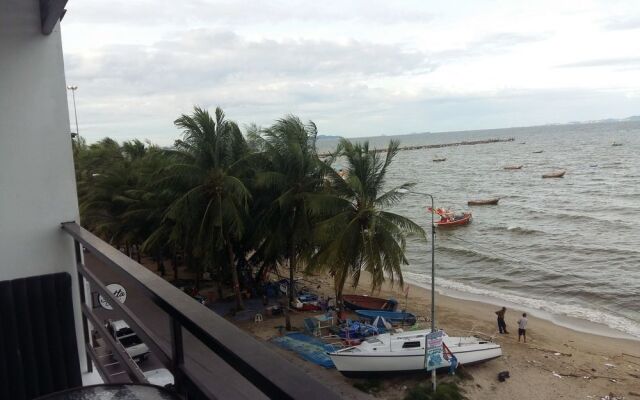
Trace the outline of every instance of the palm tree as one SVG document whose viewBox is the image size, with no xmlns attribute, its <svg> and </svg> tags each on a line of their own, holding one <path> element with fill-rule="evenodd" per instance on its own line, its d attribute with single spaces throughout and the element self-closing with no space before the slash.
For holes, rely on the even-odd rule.
<svg viewBox="0 0 640 400">
<path fill-rule="evenodd" d="M 334 172 L 330 177 L 332 183 L 333 195 L 338 199 L 330 209 L 325 211 L 330 213 L 325 220 L 317 224 L 315 231 L 318 252 L 314 254 L 310 269 L 328 271 L 333 275 L 337 304 L 342 305 L 342 294 L 347 278 L 351 277 L 353 287 L 357 287 L 362 270 L 369 272 L 372 278 L 372 291 L 378 289 L 387 278 L 403 284 L 401 265 L 408 264 L 405 254 L 406 235 L 414 233 L 425 239 L 425 233 L 421 227 L 409 219 L 390 212 L 385 209 L 398 203 L 414 183 L 405 183 L 384 192 L 385 178 L 387 170 L 398 150 L 399 141 L 390 141 L 385 157 L 382 153 L 369 149 L 369 142 L 355 143 L 342 139 L 338 147 L 337 154 L 345 157 L 347 162 L 346 175 L 344 179 Z"/>
<path fill-rule="evenodd" d="M 183 115 L 175 121 L 175 125 L 183 130 L 183 138 L 175 142 L 175 148 L 172 152 L 177 161 L 167 169 L 167 176 L 160 182 L 171 185 L 186 185 L 186 191 L 170 207 L 167 214 L 175 223 L 175 230 L 185 237 L 184 243 L 187 256 L 196 269 L 198 278 L 204 266 L 214 264 L 216 260 L 225 259 L 232 277 L 237 309 L 243 308 L 238 275 L 234 262 L 236 257 L 233 248 L 233 241 L 241 239 L 245 231 L 244 216 L 248 209 L 248 202 L 251 196 L 242 180 L 243 159 L 248 153 L 246 142 L 235 122 L 227 121 L 221 108 L 216 108 L 214 120 L 207 110 L 195 107 L 192 115 Z"/>
<path fill-rule="evenodd" d="M 313 211 L 307 206 L 313 196 L 321 192 L 323 188 L 323 178 L 326 167 L 318 158 L 315 145 L 318 128 L 311 122 L 305 124 L 295 116 L 287 116 L 263 132 L 264 141 L 260 141 L 263 147 L 266 164 L 256 177 L 256 186 L 263 190 L 261 199 L 269 199 L 260 215 L 259 230 L 263 239 L 261 251 L 266 259 L 278 258 L 288 264 L 289 272 L 289 307 L 294 299 L 294 276 L 300 256 L 308 252 L 312 244 Z M 289 317 L 287 313 L 286 324 L 287 330 L 291 328 Z"/>
</svg>

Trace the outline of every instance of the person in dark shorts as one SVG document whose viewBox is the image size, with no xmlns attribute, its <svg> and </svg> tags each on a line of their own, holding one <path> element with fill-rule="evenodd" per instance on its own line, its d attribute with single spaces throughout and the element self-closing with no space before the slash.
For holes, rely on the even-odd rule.
<svg viewBox="0 0 640 400">
<path fill-rule="evenodd" d="M 520 342 L 520 338 L 523 337 L 524 339 L 524 343 L 526 343 L 526 326 L 528 321 L 526 313 L 523 313 L 521 318 L 518 321 L 518 327 L 519 325 L 518 332 L 518 342 Z"/>
<path fill-rule="evenodd" d="M 502 309 L 495 312 L 497 316 L 497 320 L 499 331 L 500 334 L 505 333 L 503 334 L 508 334 L 505 321 L 504 318 L 506 310 L 506 307 L 502 307 Z"/>
</svg>

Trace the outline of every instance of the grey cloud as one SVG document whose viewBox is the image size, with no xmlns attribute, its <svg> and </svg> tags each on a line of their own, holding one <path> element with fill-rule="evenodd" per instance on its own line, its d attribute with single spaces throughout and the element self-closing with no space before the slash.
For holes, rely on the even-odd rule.
<svg viewBox="0 0 640 400">
<path fill-rule="evenodd" d="M 499 32 L 484 36 L 468 43 L 459 48 L 446 50 L 431 54 L 435 61 L 446 61 L 464 58 L 497 54 L 506 52 L 518 46 L 540 41 L 544 40 L 550 36 L 546 33 L 528 34 L 524 34 L 513 32 Z"/>
<path fill-rule="evenodd" d="M 74 21 L 97 24 L 118 24 L 152 26 L 164 24 L 197 24 L 201 23 L 231 25 L 237 26 L 260 23 L 283 23 L 295 21 L 307 22 L 311 21 L 328 22 L 363 21 L 388 24 L 401 23 L 423 23 L 433 18 L 427 7 L 419 2 L 415 8 L 408 4 L 398 7 L 387 2 L 363 0 L 353 1 L 314 2 L 306 0 L 286 1 L 188 0 L 176 2 L 153 0 L 114 0 L 107 2 L 103 0 L 86 1 L 85 5 L 70 8 L 67 18 Z"/>
<path fill-rule="evenodd" d="M 394 95 L 384 90 L 370 87 L 366 83 L 371 79 L 428 73 L 436 67 L 423 53 L 403 50 L 399 45 L 379 44 L 351 40 L 345 43 L 318 40 L 250 41 L 232 32 L 223 31 L 195 30 L 148 45 L 122 45 L 97 47 L 79 54 L 67 53 L 65 59 L 68 81 L 81 86 L 78 96 L 81 124 L 91 121 L 83 131 L 113 132 L 127 126 L 133 129 L 146 126 L 148 131 L 151 127 L 174 133 L 172 122 L 180 113 L 189 111 L 193 104 L 209 107 L 221 104 L 230 115 L 244 122 L 255 121 L 266 125 L 284 113 L 293 112 L 322 121 L 326 114 L 364 113 L 394 99 Z"/>
<path fill-rule="evenodd" d="M 242 81 L 264 84 L 289 83 L 296 80 L 310 81 L 327 79 L 333 81 L 429 72 L 436 67 L 421 53 L 402 50 L 399 46 L 352 41 L 343 44 L 326 41 L 310 40 L 296 40 L 278 41 L 272 40 L 248 41 L 231 32 L 215 32 L 200 30 L 187 33 L 178 37 L 158 42 L 150 46 L 117 45 L 98 48 L 87 54 L 67 54 L 67 73 L 70 79 L 88 80 L 96 84 L 112 85 L 119 84 L 121 89 L 127 92 L 144 93 L 200 88 L 204 85 L 217 85 Z"/>
<path fill-rule="evenodd" d="M 578 62 L 559 65 L 558 67 L 563 68 L 571 68 L 594 67 L 616 67 L 616 69 L 632 70 L 640 68 L 640 57 L 622 57 L 620 58 L 594 59 L 590 60 L 586 60 Z"/>
<path fill-rule="evenodd" d="M 625 17 L 620 17 L 605 19 L 602 23 L 603 27 L 608 30 L 625 30 L 640 29 L 640 17 L 636 16 L 623 16 Z"/>
</svg>

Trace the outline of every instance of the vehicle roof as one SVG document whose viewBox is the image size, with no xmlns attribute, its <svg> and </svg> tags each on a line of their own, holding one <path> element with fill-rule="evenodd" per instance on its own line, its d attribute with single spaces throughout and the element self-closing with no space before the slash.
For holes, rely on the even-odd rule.
<svg viewBox="0 0 640 400">
<path fill-rule="evenodd" d="M 111 326 L 112 326 L 115 331 L 118 331 L 125 328 L 129 328 L 129 325 L 123 320 L 117 320 L 113 321 L 110 321 Z"/>
</svg>

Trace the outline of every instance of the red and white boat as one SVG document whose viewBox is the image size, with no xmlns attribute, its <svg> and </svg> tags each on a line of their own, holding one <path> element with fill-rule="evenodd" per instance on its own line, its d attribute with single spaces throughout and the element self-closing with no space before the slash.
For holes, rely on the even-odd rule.
<svg viewBox="0 0 640 400">
<path fill-rule="evenodd" d="M 450 210 L 442 208 L 437 208 L 433 211 L 430 207 L 428 210 L 441 217 L 440 221 L 433 222 L 436 227 L 449 227 L 465 225 L 471 222 L 472 218 L 472 212 L 465 212 L 457 214 Z"/>
</svg>

